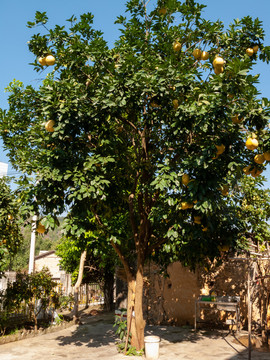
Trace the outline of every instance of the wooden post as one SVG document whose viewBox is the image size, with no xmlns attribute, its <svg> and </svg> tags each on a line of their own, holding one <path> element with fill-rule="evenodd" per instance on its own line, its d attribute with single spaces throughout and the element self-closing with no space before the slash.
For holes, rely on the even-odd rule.
<svg viewBox="0 0 270 360">
<path fill-rule="evenodd" d="M 30 249 L 29 262 L 29 266 L 28 273 L 30 274 L 34 272 L 35 258 L 35 249 L 36 235 L 37 217 L 35 214 L 32 219 L 31 226 L 31 238 Z"/>
<path fill-rule="evenodd" d="M 124 355 L 126 355 L 127 349 L 129 338 L 131 327 L 132 320 L 133 316 L 134 307 L 135 303 L 135 291 L 132 295 L 131 306 L 131 312 L 130 319 L 127 329 L 127 333 L 126 340 L 125 344 Z"/>
</svg>

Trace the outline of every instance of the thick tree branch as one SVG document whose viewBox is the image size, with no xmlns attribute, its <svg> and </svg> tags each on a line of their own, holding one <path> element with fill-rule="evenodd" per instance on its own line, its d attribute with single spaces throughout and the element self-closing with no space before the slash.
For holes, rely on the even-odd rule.
<svg viewBox="0 0 270 360">
<path fill-rule="evenodd" d="M 133 277 L 130 267 L 127 261 L 121 251 L 121 250 L 117 244 L 115 244 L 111 239 L 111 244 L 118 256 L 120 260 L 123 265 L 125 272 L 127 276 L 127 280 L 130 281 Z"/>
</svg>

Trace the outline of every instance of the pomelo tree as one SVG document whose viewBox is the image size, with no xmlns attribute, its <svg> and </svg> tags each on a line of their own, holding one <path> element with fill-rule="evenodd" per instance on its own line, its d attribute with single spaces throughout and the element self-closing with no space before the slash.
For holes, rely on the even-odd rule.
<svg viewBox="0 0 270 360">
<path fill-rule="evenodd" d="M 240 20 L 236 18 L 227 30 L 221 21 L 211 22 L 200 16 L 204 6 L 191 1 L 178 1 L 174 0 L 151 2 L 140 0 L 127 1 L 127 17 L 119 16 L 116 22 L 121 29 L 121 35 L 112 48 L 108 47 L 100 31 L 93 29 L 93 16 L 89 13 L 68 19 L 68 28 L 58 25 L 48 30 L 48 19 L 45 13 L 37 12 L 35 20 L 28 23 L 28 27 L 43 26 L 42 32 L 32 36 L 28 46 L 34 57 L 33 67 L 44 78 L 39 87 L 25 86 L 17 81 L 10 84 L 9 109 L 1 111 L 1 133 L 13 166 L 26 174 L 35 174 L 35 185 L 26 176 L 21 183 L 21 197 L 28 207 L 44 217 L 43 223 L 46 227 L 53 226 L 55 218 L 67 205 L 73 216 L 87 220 L 95 218 L 95 225 L 117 254 L 123 266 L 128 284 L 128 324 L 134 309 L 135 316 L 132 320 L 132 343 L 138 350 L 144 346 L 143 291 L 145 262 L 153 256 L 161 265 L 178 259 L 191 267 L 220 255 L 218 248 L 227 242 L 234 244 L 241 227 L 235 212 L 227 206 L 226 198 L 244 174 L 243 170 L 259 177 L 265 166 L 254 161 L 255 154 L 263 154 L 270 150 L 268 121 L 269 117 L 269 100 L 260 97 L 257 87 L 259 80 L 252 70 L 257 61 L 269 61 L 270 49 L 264 45 L 264 32 L 261 22 L 248 16 Z M 75 237 L 84 236 L 84 228 L 66 224 L 66 232 Z"/>
</svg>

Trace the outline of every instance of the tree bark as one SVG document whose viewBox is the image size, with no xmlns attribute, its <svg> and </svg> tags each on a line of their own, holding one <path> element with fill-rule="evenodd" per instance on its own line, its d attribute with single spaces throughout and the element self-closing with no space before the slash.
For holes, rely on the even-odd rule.
<svg viewBox="0 0 270 360">
<path fill-rule="evenodd" d="M 136 277 L 136 281 L 135 302 L 135 323 L 138 346 L 137 345 L 136 349 L 139 350 L 143 349 L 144 345 L 144 335 L 145 321 L 143 317 L 143 264 L 139 264 L 137 271 Z"/>
<path fill-rule="evenodd" d="M 268 345 L 268 339 L 266 330 L 267 328 L 267 298 L 264 296 L 267 294 L 263 294 L 261 301 L 261 318 L 262 334 L 261 332 L 262 338 L 262 344 L 264 345 Z"/>
<path fill-rule="evenodd" d="M 87 284 L 85 284 L 86 298 L 85 304 L 85 308 L 86 310 L 89 306 L 89 285 Z"/>
<path fill-rule="evenodd" d="M 73 318 L 77 324 L 79 321 L 79 303 L 78 305 L 79 299 L 79 290 L 82 282 L 83 276 L 84 266 L 86 258 L 87 252 L 85 249 L 81 254 L 79 268 L 79 272 L 78 276 L 77 281 L 74 287 L 74 303 Z"/>
<path fill-rule="evenodd" d="M 137 349 L 139 348 L 139 344 L 137 338 L 135 322 L 135 317 L 133 316 L 135 300 L 136 288 L 136 282 L 134 278 L 128 278 L 128 297 L 127 316 L 127 324 L 130 324 L 130 320 L 131 322 L 131 345 L 135 347 Z"/>
<path fill-rule="evenodd" d="M 144 345 L 144 335 L 145 321 L 143 318 L 143 309 L 142 305 L 143 295 L 143 266 L 142 262 L 138 264 L 136 275 L 136 280 L 133 278 L 128 278 L 128 297 L 127 320 L 127 324 L 131 323 L 130 322 L 130 317 L 132 317 L 131 326 L 131 345 L 135 347 L 137 351 L 143 349 Z M 133 310 L 135 315 L 133 317 Z"/>
</svg>

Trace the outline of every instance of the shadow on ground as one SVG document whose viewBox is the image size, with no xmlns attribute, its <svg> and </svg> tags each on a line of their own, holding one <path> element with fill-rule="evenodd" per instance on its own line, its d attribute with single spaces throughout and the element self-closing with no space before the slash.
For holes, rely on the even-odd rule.
<svg viewBox="0 0 270 360">
<path fill-rule="evenodd" d="M 248 359 L 248 349 L 234 337 L 229 333 L 223 330 L 200 330 L 196 333 L 192 327 L 154 326 L 146 326 L 145 335 L 157 335 L 162 339 L 161 346 L 161 351 L 160 360 L 168 359 L 168 351 L 172 359 L 178 359 L 185 358 L 186 355 L 188 359 L 196 359 L 201 356 L 203 360 L 209 360 L 208 351 L 215 357 L 220 356 L 224 359 L 237 360 Z M 115 332 L 116 328 L 113 327 L 114 321 L 114 313 L 100 313 L 94 317 L 84 312 L 82 319 L 82 324 L 78 326 L 69 336 L 57 336 L 58 346 L 72 345 L 78 347 L 84 347 L 96 349 L 106 346 L 114 346 L 117 339 Z M 260 353 L 256 351 L 252 351 L 252 359 L 266 360 L 270 360 L 270 353 Z"/>
<path fill-rule="evenodd" d="M 95 316 L 89 316 L 89 314 L 84 314 L 81 318 L 82 324 L 77 327 L 75 331 L 72 332 L 71 336 L 61 336 L 57 337 L 60 346 L 64 346 L 70 344 L 77 346 L 97 347 L 112 344 L 118 339 L 115 333 L 116 328 L 113 327 L 114 321 L 114 313 L 100 313 Z M 145 335 L 158 335 L 161 339 L 169 341 L 171 343 L 178 343 L 183 341 L 187 341 L 194 343 L 206 336 L 209 338 L 220 338 L 223 334 L 218 331 L 204 331 L 196 332 L 190 327 L 155 326 L 146 326 Z"/>
<path fill-rule="evenodd" d="M 81 324 L 72 332 L 71 336 L 61 336 L 57 337 L 60 346 L 70 345 L 80 346 L 97 347 L 111 344 L 115 342 L 116 338 L 115 333 L 115 329 L 113 328 L 114 318 L 114 313 L 103 313 L 101 312 L 96 315 L 92 316 L 88 313 L 84 313 L 81 317 Z"/>
</svg>

